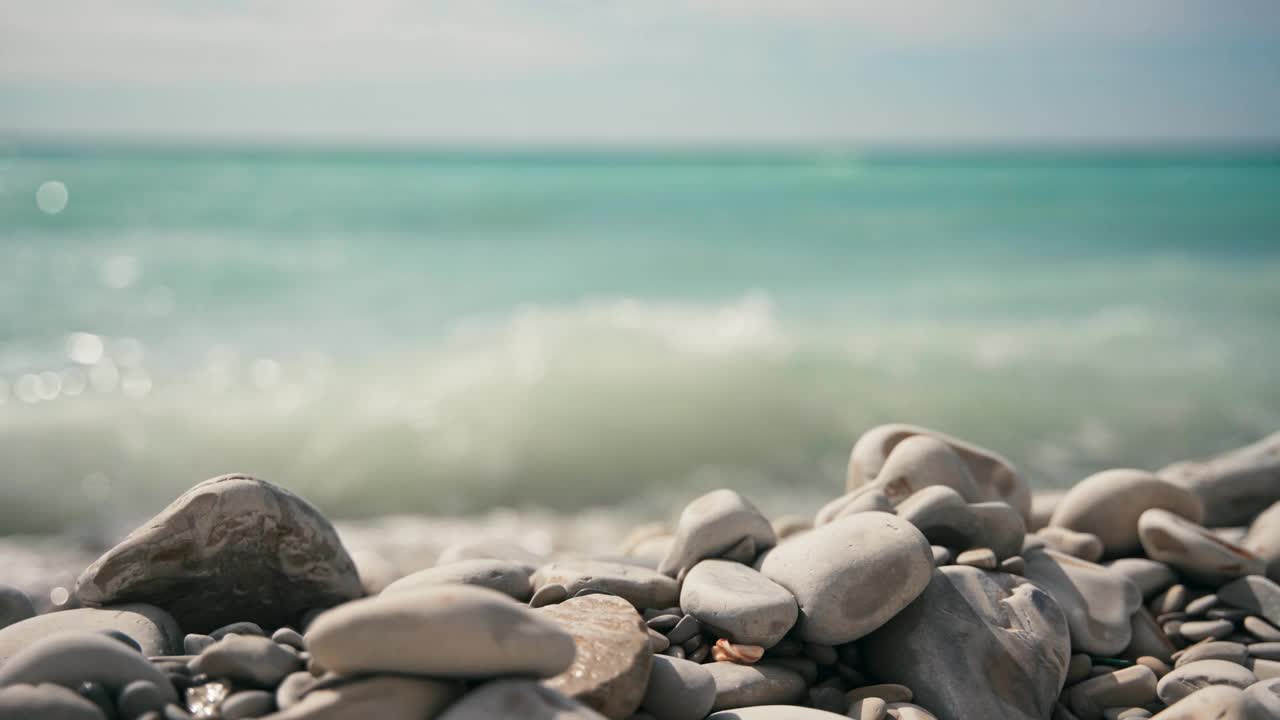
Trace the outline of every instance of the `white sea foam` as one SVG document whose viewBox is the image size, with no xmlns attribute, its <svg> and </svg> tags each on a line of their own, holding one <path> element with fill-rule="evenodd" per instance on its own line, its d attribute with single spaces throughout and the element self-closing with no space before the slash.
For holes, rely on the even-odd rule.
<svg viewBox="0 0 1280 720">
<path fill-rule="evenodd" d="M 416 352 L 381 356 L 357 366 L 314 351 L 261 359 L 227 346 L 210 352 L 208 366 L 183 373 L 155 365 L 152 352 L 122 371 L 105 358 L 87 372 L 95 392 L 68 396 L 63 373 L 31 373 L 14 379 L 14 395 L 26 402 L 0 405 L 0 449 L 10 461 L 9 508 L 40 507 L 41 513 L 2 520 L 33 525 L 152 509 L 195 480 L 226 471 L 251 471 L 296 488 L 338 516 L 405 510 L 471 512 L 495 505 L 538 505 L 561 509 L 622 502 L 643 512 L 722 484 L 742 488 L 772 507 L 802 509 L 839 490 L 847 451 L 859 432 L 881 421 L 906 420 L 937 426 L 1005 451 L 1039 484 L 1066 484 L 1097 468 L 1118 464 L 1150 467 L 1264 433 L 1280 423 L 1274 398 L 1217 382 L 1217 368 L 1186 347 L 1216 342 L 1218 355 L 1235 352 L 1231 339 L 1166 318 L 1155 309 L 1124 306 L 1059 323 L 912 319 L 803 322 L 784 314 L 767 294 L 751 293 L 720 304 L 609 298 L 559 305 L 523 306 L 498 319 L 467 321 Z M 112 493 L 130 504 L 103 502 L 97 487 L 69 495 L 67 479 L 110 476 Z"/>
</svg>

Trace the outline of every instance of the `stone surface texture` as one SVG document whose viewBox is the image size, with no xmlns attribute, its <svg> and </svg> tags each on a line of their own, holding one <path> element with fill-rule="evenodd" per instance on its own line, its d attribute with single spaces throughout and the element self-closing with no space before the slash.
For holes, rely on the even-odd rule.
<svg viewBox="0 0 1280 720">
<path fill-rule="evenodd" d="M 623 720 L 636 710 L 645 694 L 653 658 L 647 626 L 631 604 L 618 597 L 598 594 L 572 598 L 560 604 L 544 607 L 535 612 L 551 620 L 572 636 L 576 651 L 572 664 L 561 673 L 544 681 L 546 685 L 614 720 Z"/>
<path fill-rule="evenodd" d="M 88 567 L 77 580 L 76 595 L 88 606 L 140 602 L 156 605 L 171 613 L 185 632 L 205 632 L 237 620 L 250 620 L 264 626 L 276 627 L 297 622 L 299 611 L 327 607 L 362 596 L 363 592 L 355 567 L 332 525 L 308 502 L 276 485 L 244 475 L 226 475 L 197 484 Z"/>
<path fill-rule="evenodd" d="M 912 689 L 915 701 L 945 720 L 968 720 L 972 718 L 1007 718 L 1011 720 L 1038 720 L 1049 716 L 1066 675 L 1070 652 L 1067 618 L 1048 593 L 1020 577 L 961 566 L 950 566 L 936 570 L 924 593 L 878 630 L 858 643 L 866 665 L 879 680 L 904 685 Z"/>
</svg>

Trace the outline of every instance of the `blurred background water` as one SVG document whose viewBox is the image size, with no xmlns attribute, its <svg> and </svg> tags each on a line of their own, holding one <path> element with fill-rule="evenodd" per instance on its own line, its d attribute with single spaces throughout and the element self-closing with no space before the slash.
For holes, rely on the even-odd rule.
<svg viewBox="0 0 1280 720">
<path fill-rule="evenodd" d="M 841 490 L 848 451 L 860 432 L 883 421 L 912 421 L 959 435 L 1008 454 L 1038 487 L 1065 485 L 1106 466 L 1150 467 L 1247 443 L 1280 427 L 1280 154 L 1134 151 L 878 152 L 426 151 L 10 143 L 0 153 L 0 533 L 92 527 L 150 513 L 183 489 L 211 475 L 239 470 L 284 483 L 338 518 L 406 511 L 468 513 L 497 505 L 567 510 L 608 504 L 666 516 L 670 499 L 729 484 L 772 508 L 805 508 Z"/>
</svg>

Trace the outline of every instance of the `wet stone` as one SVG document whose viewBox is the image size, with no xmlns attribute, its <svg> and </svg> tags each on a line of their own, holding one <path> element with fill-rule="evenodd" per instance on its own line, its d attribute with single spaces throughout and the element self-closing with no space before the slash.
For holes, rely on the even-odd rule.
<svg viewBox="0 0 1280 720">
<path fill-rule="evenodd" d="M 572 636 L 576 650 L 572 664 L 561 673 L 544 681 L 546 685 L 615 720 L 623 720 L 639 706 L 646 690 L 653 658 L 648 629 L 639 615 L 626 600 L 608 595 L 590 595 L 570 600 L 536 611 L 556 623 Z"/>
</svg>

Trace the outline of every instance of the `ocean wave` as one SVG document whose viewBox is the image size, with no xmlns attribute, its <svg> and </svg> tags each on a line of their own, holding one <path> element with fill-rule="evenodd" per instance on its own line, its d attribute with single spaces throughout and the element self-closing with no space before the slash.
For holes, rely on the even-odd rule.
<svg viewBox="0 0 1280 720">
<path fill-rule="evenodd" d="M 518 307 L 498 318 L 468 320 L 415 350 L 350 360 L 314 351 L 262 359 L 235 347 L 207 353 L 191 366 L 167 367 L 112 358 L 110 341 L 73 395 L 67 367 L 11 378 L 0 414 L 0 454 L 7 459 L 0 532 L 78 527 L 109 532 L 153 511 L 188 485 L 216 473 L 247 471 L 292 487 L 338 518 L 406 511 L 464 514 L 496 506 L 571 509 L 622 505 L 651 514 L 714 486 L 733 485 L 776 510 L 805 509 L 840 490 L 848 450 L 860 432 L 883 421 L 910 421 L 938 427 L 1006 452 L 1038 485 L 1065 485 L 1098 468 L 1119 465 L 1152 466 L 1243 442 L 1280 426 L 1280 396 L 1264 364 L 1251 360 L 1253 332 L 1196 323 L 1149 306 L 1121 305 L 1058 320 L 918 315 L 894 320 L 852 306 L 844 316 L 815 321 L 781 307 L 768 293 L 755 292 L 719 303 L 612 298 Z M 91 376 L 115 367 L 111 387 L 94 385 Z"/>
</svg>

